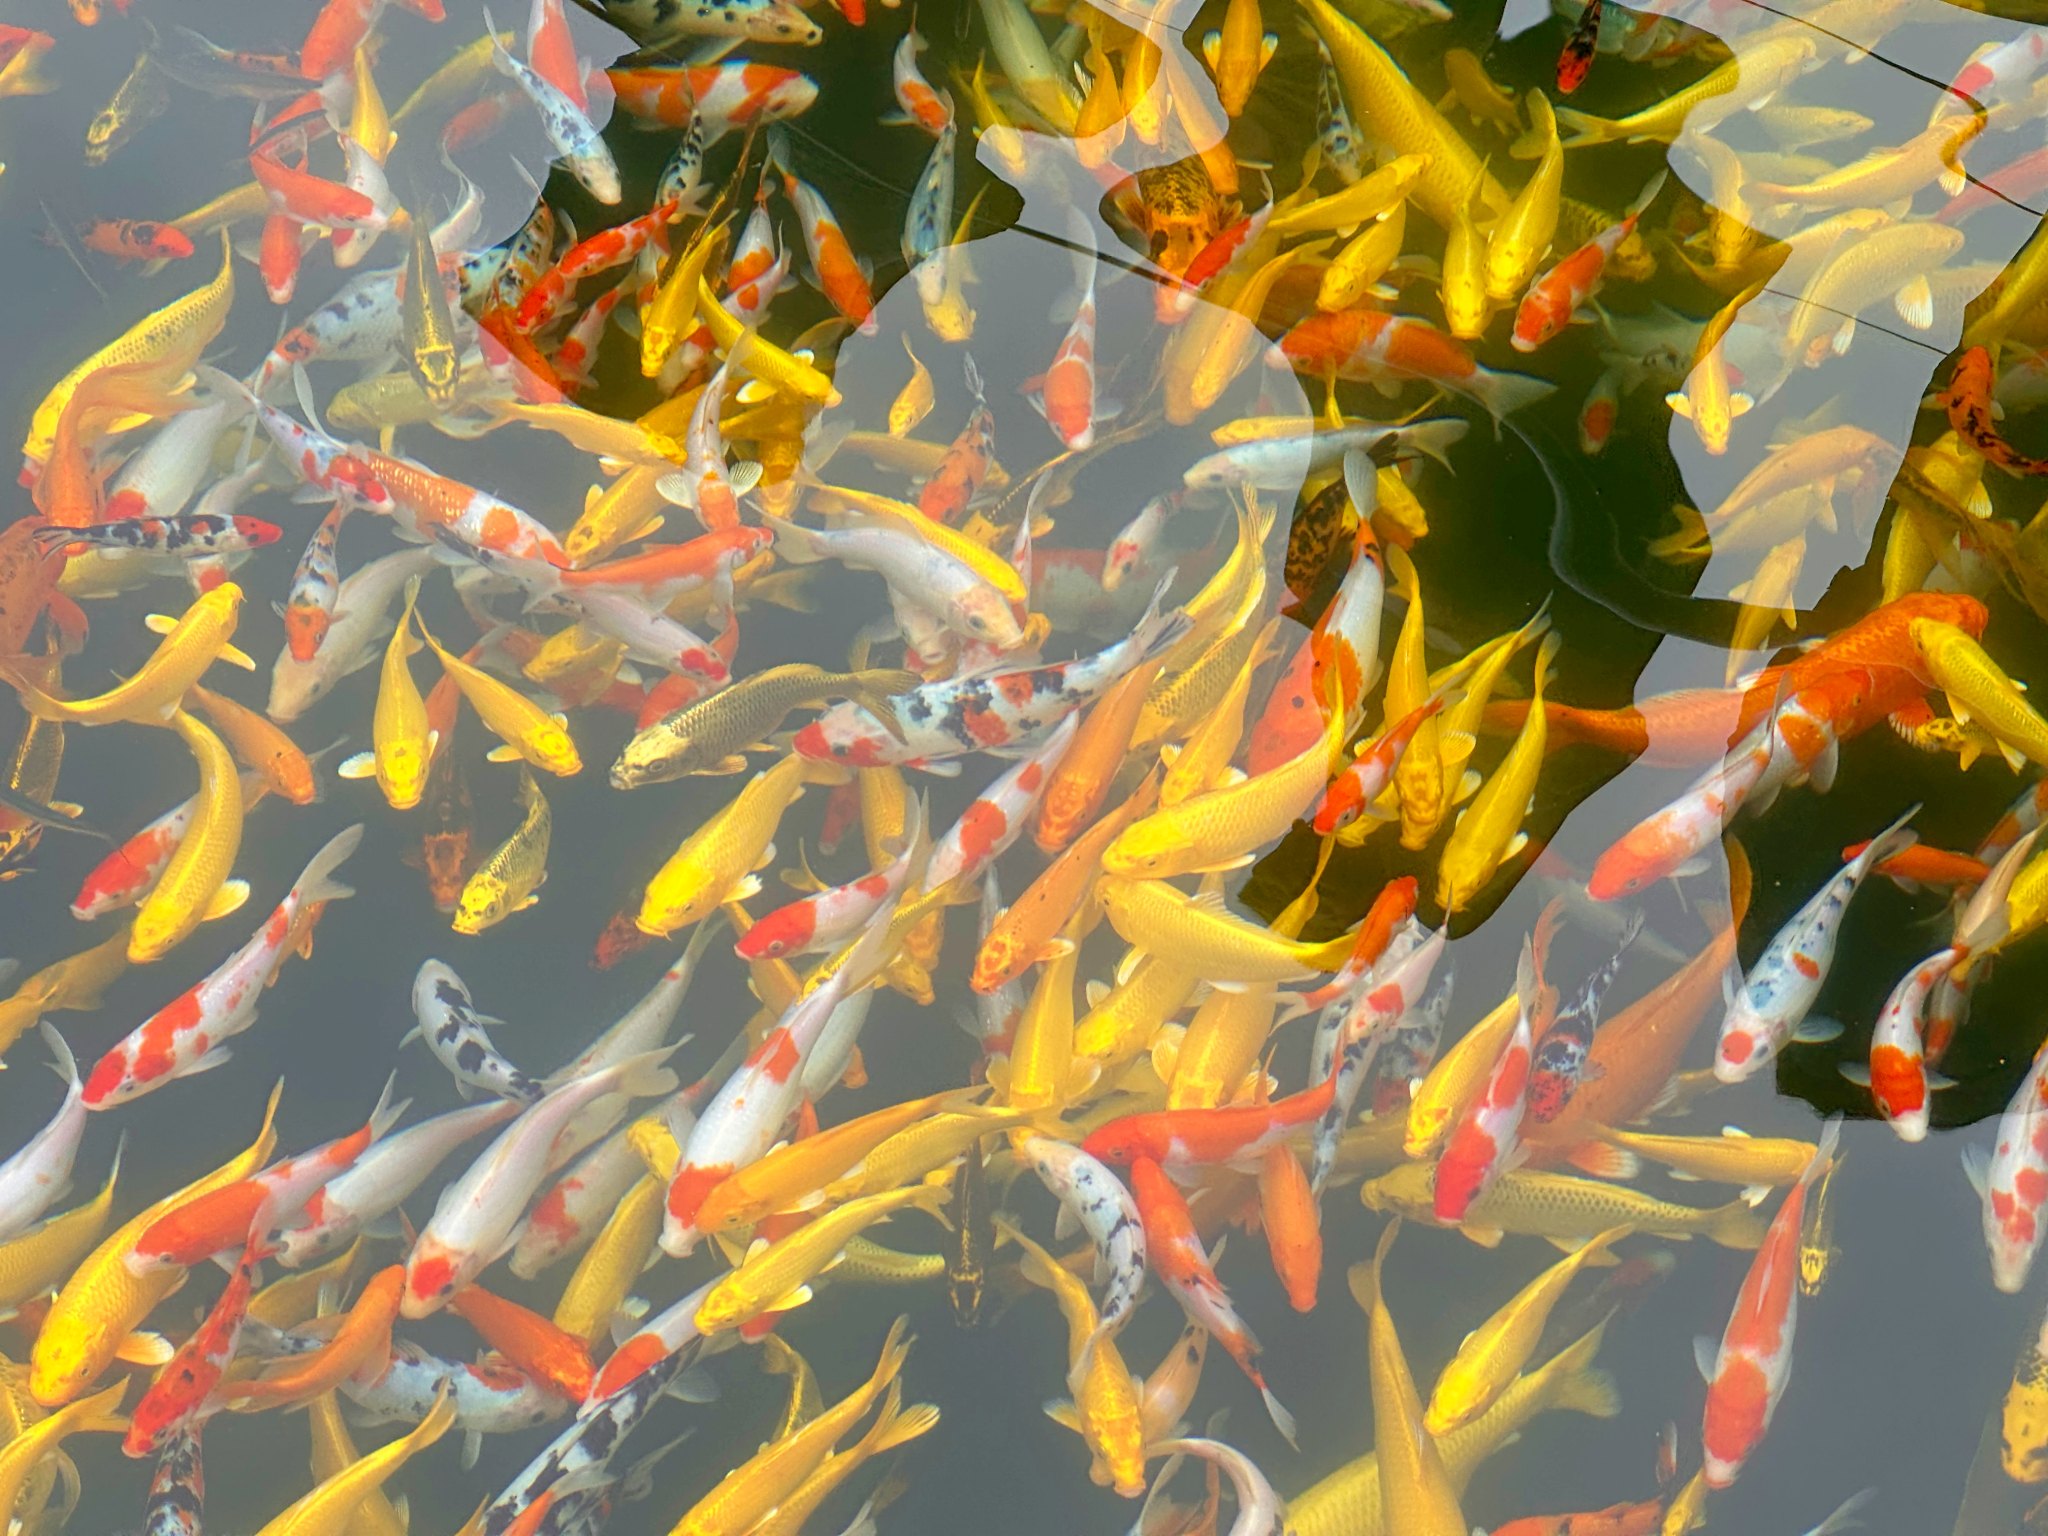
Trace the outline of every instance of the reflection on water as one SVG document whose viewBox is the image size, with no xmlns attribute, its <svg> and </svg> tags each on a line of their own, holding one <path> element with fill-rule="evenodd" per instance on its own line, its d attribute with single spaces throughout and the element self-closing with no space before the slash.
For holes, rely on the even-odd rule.
<svg viewBox="0 0 2048 1536">
<path fill-rule="evenodd" d="M 63 1105 L 39 1072 L 9 1074 L 0 1194 L 1 1503 L 24 1528 L 551 1532 L 1138 1529 L 1340 1536 L 1741 1529 L 2017 1532 L 2048 1479 L 2048 1345 L 2031 1271 L 2048 1171 L 2031 992 L 2048 859 L 2032 850 L 2048 727 L 2026 698 L 2048 607 L 2041 510 L 2045 33 L 1929 0 L 1459 9 L 1419 0 L 925 6 L 588 0 L 488 18 L 471 0 L 335 1 L 306 16 L 43 0 L 0 28 L 0 193 L 11 211 L 8 416 L 23 432 L 23 488 L 1 540 L 0 950 L 20 961 L 0 1022 L 11 1065 L 75 1061 Z"/>
</svg>

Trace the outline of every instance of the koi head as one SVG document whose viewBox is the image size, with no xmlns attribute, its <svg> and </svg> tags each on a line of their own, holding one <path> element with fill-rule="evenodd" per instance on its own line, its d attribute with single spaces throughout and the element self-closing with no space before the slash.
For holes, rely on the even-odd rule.
<svg viewBox="0 0 2048 1536">
<path fill-rule="evenodd" d="M 734 945 L 735 953 L 747 961 L 774 959 L 802 952 L 815 933 L 815 912 L 808 902 L 798 901 L 762 916 Z"/>
<path fill-rule="evenodd" d="M 555 721 L 537 727 L 532 731 L 526 744 L 544 769 L 560 776 L 570 776 L 580 771 L 582 765 L 579 752 L 565 727 Z"/>
<path fill-rule="evenodd" d="M 1102 867 L 1106 873 L 1130 877 L 1155 877 L 1181 872 L 1183 858 L 1194 851 L 1194 846 L 1176 817 L 1151 816 L 1135 823 L 1122 832 L 1103 856 Z"/>
<path fill-rule="evenodd" d="M 112 1354 L 107 1345 L 105 1321 L 68 1309 L 51 1311 L 37 1335 L 30 1362 L 29 1391 L 36 1401 L 50 1408 L 70 1402 L 89 1384 Z"/>
<path fill-rule="evenodd" d="M 404 1289 L 400 1299 L 399 1312 L 402 1317 L 417 1320 L 438 1311 L 467 1279 L 463 1257 L 446 1249 L 429 1235 L 421 1235 L 405 1265 Z"/>
<path fill-rule="evenodd" d="M 287 605 L 283 618 L 288 650 L 293 659 L 301 663 L 311 662 L 320 649 L 333 618 L 326 608 L 312 602 Z"/>
<path fill-rule="evenodd" d="M 184 935 L 188 926 L 183 912 L 164 903 L 153 901 L 145 904 L 137 916 L 130 934 L 128 957 L 132 964 L 146 964 L 161 959 L 172 950 Z"/>
<path fill-rule="evenodd" d="M 376 753 L 375 764 L 379 784 L 392 808 L 403 811 L 416 807 L 422 799 L 429 766 L 427 743 L 418 740 L 400 739 L 385 743 Z"/>
<path fill-rule="evenodd" d="M 1569 323 L 1571 312 L 1569 296 L 1556 293 L 1554 284 L 1540 283 L 1524 299 L 1516 314 L 1510 341 L 1514 349 L 1521 352 L 1532 352 L 1553 338 Z"/>
<path fill-rule="evenodd" d="M 978 995 L 987 996 L 1021 973 L 1028 960 L 1013 936 L 1003 932 L 992 932 L 985 940 L 977 953 L 970 979 L 970 988 Z"/>
<path fill-rule="evenodd" d="M 503 880 L 480 870 L 469 879 L 460 892 L 451 925 L 455 932 L 470 936 L 479 934 L 504 918 L 508 912 L 508 892 Z"/>
</svg>

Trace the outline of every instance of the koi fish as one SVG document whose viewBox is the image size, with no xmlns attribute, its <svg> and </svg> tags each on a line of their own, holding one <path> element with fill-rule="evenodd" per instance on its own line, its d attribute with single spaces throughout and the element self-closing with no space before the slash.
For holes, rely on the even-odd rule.
<svg viewBox="0 0 2048 1536">
<path fill-rule="evenodd" d="M 207 1071 L 226 1063 L 231 1054 L 223 1042 L 253 1026 L 259 1000 L 300 937 L 310 910 L 355 894 L 335 874 L 360 843 L 363 831 L 360 823 L 335 835 L 314 857 L 255 934 L 214 971 L 145 1020 L 101 1057 L 85 1080 L 84 1101 L 88 1110 L 106 1110 L 145 1095 L 175 1079 Z"/>
<path fill-rule="evenodd" d="M 1797 1253 L 1806 1194 L 1833 1162 L 1840 1135 L 1840 1121 L 1828 1121 L 1808 1168 L 1785 1198 L 1752 1262 L 1717 1348 L 1709 1355 L 1709 1340 L 1699 1339 L 1695 1350 L 1708 1387 L 1702 1431 L 1705 1482 L 1709 1488 L 1723 1489 L 1732 1485 L 1763 1439 L 1790 1377 L 1799 1296 Z"/>
<path fill-rule="evenodd" d="M 1517 973 L 1515 1021 L 1479 1092 L 1454 1125 L 1435 1169 L 1433 1212 L 1438 1223 L 1459 1223 L 1512 1164 L 1529 1098 L 1528 1090 L 1535 1030 L 1531 1019 L 1539 996 L 1534 952 L 1525 938 Z"/>
<path fill-rule="evenodd" d="M 1556 82 L 1559 93 L 1569 95 L 1583 84 L 1593 64 L 1603 16 L 1603 0 L 1585 0 L 1585 4 L 1558 58 L 1556 69 Z"/>
<path fill-rule="evenodd" d="M 1518 352 L 1532 352 L 1562 331 L 1598 293 L 1609 262 L 1618 248 L 1633 235 L 1638 220 L 1663 187 L 1665 172 L 1655 174 L 1618 223 L 1608 227 L 1534 280 L 1517 309 L 1510 343 Z"/>
<path fill-rule="evenodd" d="M 1576 995 L 1560 1004 L 1550 1024 L 1539 1041 L 1531 1063 L 1528 1094 L 1528 1116 L 1533 1125 L 1543 1125 L 1555 1120 L 1566 1109 L 1586 1072 L 1588 1058 L 1599 1019 L 1601 1001 L 1615 979 L 1626 954 L 1643 925 L 1640 911 L 1630 917 L 1610 958 L 1586 980 Z"/>
<path fill-rule="evenodd" d="M 401 1040 L 401 1045 L 419 1037 L 455 1078 L 458 1091 L 466 1101 L 480 1092 L 529 1104 L 543 1096 L 546 1087 L 508 1062 L 491 1044 L 487 1027 L 504 1021 L 478 1014 L 467 986 L 448 964 L 431 958 L 420 966 L 412 985 L 412 1003 L 416 1024 Z"/>
</svg>

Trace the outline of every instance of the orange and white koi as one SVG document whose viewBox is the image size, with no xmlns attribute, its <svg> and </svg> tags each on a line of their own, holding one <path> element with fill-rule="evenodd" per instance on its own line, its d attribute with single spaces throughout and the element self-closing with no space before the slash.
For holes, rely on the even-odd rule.
<svg viewBox="0 0 2048 1536">
<path fill-rule="evenodd" d="M 671 220 L 676 210 L 671 204 L 661 203 L 648 212 L 592 234 L 573 246 L 527 288 L 514 313 L 513 324 L 520 332 L 533 333 L 550 324 L 568 304 L 579 281 L 633 262 L 647 249 L 666 251 Z"/>
<path fill-rule="evenodd" d="M 734 945 L 735 953 L 745 960 L 777 959 L 838 949 L 856 936 L 880 908 L 900 895 L 912 869 L 924 856 L 916 844 L 924 829 L 922 808 L 915 810 L 900 854 L 887 866 L 842 885 L 823 888 L 771 911 L 758 919 Z"/>
<path fill-rule="evenodd" d="M 1314 625 L 1310 639 L 1312 657 L 1311 686 L 1326 707 L 1337 707 L 1348 721 L 1355 722 L 1366 696 L 1380 675 L 1379 645 L 1385 586 L 1384 564 L 1370 518 L 1376 504 L 1376 473 L 1362 453 L 1346 457 L 1345 478 L 1358 515 L 1349 564 L 1337 592 Z"/>
<path fill-rule="evenodd" d="M 1459 1223 L 1471 1207 L 1512 1164 L 1519 1146 L 1520 1129 L 1527 1107 L 1534 1034 L 1531 1016 L 1540 996 L 1533 947 L 1526 937 L 1518 964 L 1515 1022 L 1481 1089 L 1456 1122 L 1435 1168 L 1433 1209 L 1436 1220 L 1447 1225 Z"/>
<path fill-rule="evenodd" d="M 771 153 L 782 170 L 783 191 L 797 212 L 814 283 L 840 314 L 867 335 L 876 329 L 872 316 L 874 305 L 870 274 L 864 262 L 856 257 L 845 233 L 824 197 L 789 170 L 783 147 L 772 139 Z"/>
<path fill-rule="evenodd" d="M 1281 351 L 1298 374 L 1368 382 L 1420 380 L 1469 395 L 1497 416 L 1504 416 L 1551 394 L 1556 387 L 1546 380 L 1484 368 L 1461 343 L 1424 321 L 1371 308 L 1351 308 L 1311 315 L 1296 323 L 1280 341 Z"/>
<path fill-rule="evenodd" d="M 580 64 L 562 0 L 533 0 L 529 15 L 527 42 L 527 63 L 534 73 L 564 95 L 579 109 L 587 113 L 590 107 L 586 82 L 587 69 Z"/>
<path fill-rule="evenodd" d="M 1022 835 L 1043 795 L 1053 767 L 1062 758 L 1079 728 L 1080 712 L 1070 712 L 1034 752 L 995 780 L 966 809 L 935 846 L 926 875 L 926 889 L 935 890 L 955 885 L 962 890 L 980 879 L 982 872 Z"/>
<path fill-rule="evenodd" d="M 1510 342 L 1517 351 L 1532 352 L 1566 328 L 1599 291 L 1608 264 L 1618 247 L 1633 234 L 1638 220 L 1661 189 L 1667 173 L 1659 171 L 1630 206 L 1622 220 L 1602 231 L 1534 280 L 1517 310 Z"/>
<path fill-rule="evenodd" d="M 1291 1444 L 1295 1441 L 1295 1420 L 1267 1385 L 1260 1363 L 1261 1345 L 1236 1311 L 1207 1254 L 1184 1196 L 1159 1163 L 1141 1156 L 1131 1164 L 1131 1189 L 1143 1224 L 1149 1268 L 1181 1306 L 1191 1322 L 1206 1328 L 1258 1389 L 1274 1425 Z"/>
<path fill-rule="evenodd" d="M 1715 1355 L 1707 1357 L 1705 1339 L 1699 1342 L 1699 1365 L 1709 1384 L 1702 1428 L 1705 1484 L 1714 1490 L 1730 1487 L 1763 1439 L 1790 1377 L 1799 1292 L 1798 1248 L 1808 1190 L 1834 1163 L 1841 1123 L 1833 1119 L 1825 1126 L 1811 1162 L 1784 1200 L 1752 1262 Z"/>
<path fill-rule="evenodd" d="M 361 842 L 361 824 L 337 834 L 315 856 L 256 933 L 218 968 L 135 1028 L 101 1057 L 87 1077 L 85 1101 L 89 1110 L 105 1110 L 143 1096 L 170 1081 L 213 1069 L 230 1058 L 223 1042 L 249 1028 L 256 1020 L 256 1005 L 292 947 L 299 943 L 312 909 L 353 894 L 334 874 Z"/>
<path fill-rule="evenodd" d="M 1038 410 L 1063 446 L 1074 453 L 1088 449 L 1094 442 L 1098 412 L 1095 360 L 1096 320 L 1095 265 L 1091 260 L 1075 315 L 1045 374 L 1023 386 L 1028 400 Z"/>
<path fill-rule="evenodd" d="M 138 1276 L 164 1267 L 191 1268 L 245 1240 L 262 1258 L 272 1251 L 266 1239 L 275 1227 L 300 1215 L 315 1192 L 352 1166 L 403 1114 L 410 1101 L 392 1102 L 389 1079 L 367 1121 L 355 1131 L 182 1204 L 145 1229 L 123 1261 Z"/>
<path fill-rule="evenodd" d="M 1228 1166 L 1254 1172 L 1268 1147 L 1280 1144 L 1324 1113 L 1334 1098 L 1335 1072 L 1313 1087 L 1267 1103 L 1135 1112 L 1103 1123 L 1082 1140 L 1083 1150 L 1107 1164 L 1126 1167 L 1144 1159 L 1177 1176 L 1205 1167 Z"/>
<path fill-rule="evenodd" d="M 935 138 L 953 121 L 954 107 L 949 93 L 934 87 L 925 79 L 916 58 L 926 44 L 913 24 L 900 41 L 892 57 L 892 86 L 904 120 L 917 126 Z"/>
<path fill-rule="evenodd" d="M 1444 698 L 1438 694 L 1358 750 L 1358 755 L 1331 780 L 1314 812 L 1310 822 L 1317 835 L 1328 836 L 1352 825 L 1375 803 L 1393 781 L 1394 772 L 1420 725 L 1443 708 Z"/>
<path fill-rule="evenodd" d="M 817 100 L 817 83 L 800 71 L 780 65 L 734 60 L 702 65 L 654 65 L 606 70 L 618 107 L 633 118 L 680 130 L 696 119 L 706 124 L 706 144 L 714 144 L 729 133 L 801 115 Z"/>
<path fill-rule="evenodd" d="M 106 855 L 84 878 L 70 908 L 74 918 L 85 922 L 135 904 L 154 884 L 189 829 L 197 804 L 195 795 L 161 814 Z M 245 774 L 243 784 L 245 809 L 268 790 L 259 777 Z"/>
</svg>

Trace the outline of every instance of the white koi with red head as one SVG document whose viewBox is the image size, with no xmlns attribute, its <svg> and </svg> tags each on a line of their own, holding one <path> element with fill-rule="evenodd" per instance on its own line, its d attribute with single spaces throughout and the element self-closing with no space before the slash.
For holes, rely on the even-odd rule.
<svg viewBox="0 0 2048 1536">
<path fill-rule="evenodd" d="M 856 939 L 883 905 L 899 900 L 913 868 L 922 868 L 928 854 L 925 804 L 915 806 L 902 850 L 887 866 L 840 886 L 823 887 L 756 920 L 734 946 L 735 953 L 749 961 L 775 959 L 834 950 Z"/>
<path fill-rule="evenodd" d="M 1534 1034 L 1530 1014 L 1539 993 L 1532 945 L 1525 937 L 1517 972 L 1517 1020 L 1483 1087 L 1453 1127 L 1435 1170 L 1433 1213 L 1437 1221 L 1450 1225 L 1461 1221 L 1471 1206 L 1514 1161 L 1519 1149 L 1519 1131 L 1526 1111 Z"/>
<path fill-rule="evenodd" d="M 840 1006 L 876 978 L 889 957 L 887 946 L 897 901 L 883 904 L 823 983 L 794 1002 L 713 1095 L 683 1142 L 682 1153 L 666 1193 L 660 1247 L 674 1257 L 688 1256 L 702 1239 L 696 1218 L 711 1191 L 738 1170 L 761 1159 L 781 1135 L 802 1097 L 803 1067 Z"/>
<path fill-rule="evenodd" d="M 585 1400 L 578 1410 L 578 1419 L 590 1417 L 608 1401 L 656 1365 L 668 1359 L 701 1337 L 694 1320 L 700 1307 L 723 1275 L 704 1282 L 659 1314 L 645 1320 L 621 1343 L 598 1369 Z M 732 1333 L 729 1338 L 736 1343 L 739 1335 Z"/>
<path fill-rule="evenodd" d="M 1731 1486 L 1764 1437 L 1790 1376 L 1799 1291 L 1799 1245 L 1807 1192 L 1833 1162 L 1840 1135 L 1840 1121 L 1831 1121 L 1824 1129 L 1812 1160 L 1783 1202 L 1753 1260 L 1715 1354 L 1709 1360 L 1707 1339 L 1698 1341 L 1699 1362 L 1709 1384 L 1702 1428 L 1705 1483 L 1713 1489 Z"/>
<path fill-rule="evenodd" d="M 582 1108 L 602 1095 L 621 1092 L 636 1097 L 672 1092 L 675 1076 L 660 1066 L 673 1047 L 645 1053 L 563 1084 L 526 1108 L 460 1178 L 447 1186 L 408 1256 L 401 1315 L 412 1319 L 432 1315 L 454 1293 L 514 1245 L 522 1215 L 555 1163 L 557 1137 Z"/>
<path fill-rule="evenodd" d="M 296 1222 L 275 1238 L 276 1255 L 287 1268 L 298 1268 L 348 1244 L 367 1227 L 383 1222 L 420 1186 L 458 1145 L 515 1117 L 524 1106 L 516 1100 L 493 1100 L 434 1117 L 379 1141 L 307 1201 Z"/>
<path fill-rule="evenodd" d="M 359 845 L 364 830 L 359 823 L 336 835 L 318 852 L 255 934 L 219 967 L 139 1025 L 100 1058 L 85 1081 L 84 1100 L 88 1110 L 104 1110 L 137 1099 L 175 1079 L 211 1070 L 230 1059 L 224 1041 L 248 1029 L 256 1021 L 257 1003 L 298 938 L 302 918 L 309 908 L 353 895 L 353 889 L 334 878 L 337 870 Z"/>
<path fill-rule="evenodd" d="M 215 445 L 237 410 L 231 399 L 215 399 L 169 418 L 121 467 L 108 483 L 102 518 L 109 523 L 145 517 L 173 517 L 187 505 L 211 472 Z"/>
<path fill-rule="evenodd" d="M 1750 971 L 1722 1021 L 1714 1069 L 1721 1082 L 1739 1082 L 1765 1067 L 1795 1037 L 1824 984 L 1832 962 L 1842 920 L 1853 896 L 1874 866 L 1917 840 L 1905 825 L 1920 807 L 1909 809 L 1834 876 L 1780 928 Z"/>
</svg>

